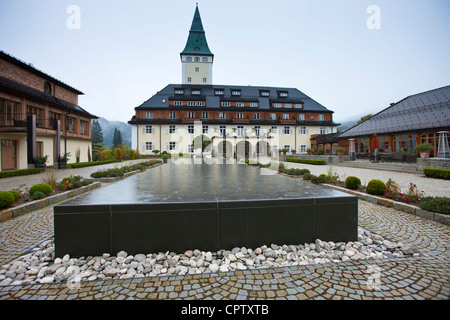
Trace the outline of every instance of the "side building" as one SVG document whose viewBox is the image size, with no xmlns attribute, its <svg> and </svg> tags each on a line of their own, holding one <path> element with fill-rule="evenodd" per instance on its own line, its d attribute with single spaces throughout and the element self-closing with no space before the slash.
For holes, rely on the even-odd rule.
<svg viewBox="0 0 450 320">
<path fill-rule="evenodd" d="M 80 152 L 80 162 L 88 161 L 91 150 L 91 120 L 98 118 L 85 110 L 78 105 L 78 97 L 84 93 L 56 79 L 26 63 L 0 50 L 0 109 L 1 171 L 23 169 L 33 167 L 33 158 L 37 156 L 48 156 L 46 165 L 54 165 L 62 153 L 70 153 L 69 163 L 75 162 L 76 152 Z M 29 124 L 27 119 L 33 119 L 34 125 Z M 26 137 L 30 134 L 33 138 L 32 141 Z"/>
</svg>

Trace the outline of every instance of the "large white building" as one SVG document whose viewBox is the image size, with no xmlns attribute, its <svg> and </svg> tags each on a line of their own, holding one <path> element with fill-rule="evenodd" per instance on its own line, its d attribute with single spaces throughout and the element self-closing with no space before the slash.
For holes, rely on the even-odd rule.
<svg viewBox="0 0 450 320">
<path fill-rule="evenodd" d="M 283 149 L 294 150 L 298 153 L 305 153 L 311 145 L 311 136 L 335 132 L 337 124 L 333 122 L 333 112 L 295 88 L 266 87 L 212 84 L 212 69 L 214 57 L 208 46 L 197 6 L 185 49 L 181 52 L 182 74 L 182 83 L 168 85 L 141 105 L 135 108 L 135 115 L 128 123 L 132 125 L 132 148 L 137 150 L 142 154 L 152 154 L 152 150 L 166 151 L 170 153 L 194 153 L 196 148 L 193 142 L 195 138 L 202 135 L 212 142 L 207 150 L 216 155 L 252 157 L 270 155 L 276 150 Z"/>
</svg>

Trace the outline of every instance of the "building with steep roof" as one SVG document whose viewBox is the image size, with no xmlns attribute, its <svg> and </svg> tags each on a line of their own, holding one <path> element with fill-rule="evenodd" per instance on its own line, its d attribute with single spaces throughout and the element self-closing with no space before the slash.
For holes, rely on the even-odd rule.
<svg viewBox="0 0 450 320">
<path fill-rule="evenodd" d="M 450 86 L 439 88 L 409 96 L 381 111 L 364 121 L 343 132 L 338 135 L 339 145 L 348 146 L 348 139 L 354 139 L 355 143 L 355 152 L 358 154 L 373 152 L 372 147 L 372 141 L 374 134 L 376 134 L 380 145 L 379 152 L 393 152 L 407 149 L 414 151 L 416 145 L 424 143 L 429 143 L 433 145 L 434 149 L 430 156 L 437 155 L 439 132 L 444 131 L 450 131 Z"/>
<path fill-rule="evenodd" d="M 333 112 L 297 89 L 292 88 L 212 84 L 212 67 L 214 56 L 208 46 L 199 11 L 197 5 L 186 45 L 181 53 L 182 73 L 182 84 L 170 84 L 135 109 L 135 115 L 128 123 L 132 125 L 132 148 L 137 150 L 142 154 L 152 154 L 152 150 L 166 151 L 170 153 L 194 153 L 193 138 L 203 135 L 212 141 L 210 153 L 230 157 L 237 155 L 248 157 L 272 154 L 276 150 L 283 149 L 305 153 L 311 145 L 311 135 L 335 132 L 336 124 L 333 120 Z"/>
<path fill-rule="evenodd" d="M 91 154 L 91 120 L 98 118 L 78 105 L 78 96 L 84 93 L 18 59 L 0 50 L 0 109 L 1 171 L 23 169 L 34 167 L 34 159 L 38 156 L 48 156 L 46 165 L 55 165 L 62 153 L 70 153 L 69 162 L 75 162 L 76 153 L 80 152 L 80 161 L 88 161 Z"/>
</svg>

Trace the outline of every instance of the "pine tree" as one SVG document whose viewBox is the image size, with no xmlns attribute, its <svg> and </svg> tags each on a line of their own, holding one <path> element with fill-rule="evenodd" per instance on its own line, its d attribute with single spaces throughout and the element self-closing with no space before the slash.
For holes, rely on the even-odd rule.
<svg viewBox="0 0 450 320">
<path fill-rule="evenodd" d="M 113 148 L 115 148 L 119 147 L 123 145 L 123 139 L 120 130 L 119 130 L 116 128 L 115 127 L 113 138 Z"/>
<path fill-rule="evenodd" d="M 97 120 L 93 120 L 92 123 L 91 129 L 92 149 L 92 155 L 94 160 L 97 160 L 97 155 L 100 150 L 104 145 L 104 141 L 103 132 L 100 124 Z"/>
</svg>

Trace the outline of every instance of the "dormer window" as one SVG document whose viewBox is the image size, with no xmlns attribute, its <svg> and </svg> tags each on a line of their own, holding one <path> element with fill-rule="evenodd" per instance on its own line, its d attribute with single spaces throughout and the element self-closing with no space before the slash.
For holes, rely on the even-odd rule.
<svg viewBox="0 0 450 320">
<path fill-rule="evenodd" d="M 175 89 L 174 92 L 176 95 L 184 95 L 184 90 L 182 89 Z"/>
<path fill-rule="evenodd" d="M 200 95 L 201 94 L 201 90 L 197 89 L 192 89 L 191 92 L 192 95 Z"/>
<path fill-rule="evenodd" d="M 241 90 L 232 90 L 231 93 L 233 96 L 240 96 L 241 94 Z"/>
<path fill-rule="evenodd" d="M 279 97 L 283 97 L 284 98 L 288 97 L 288 92 L 286 91 L 280 91 L 278 92 L 279 96 Z"/>
<path fill-rule="evenodd" d="M 300 109 L 304 106 L 301 104 L 295 104 L 294 107 L 296 108 L 300 108 Z"/>
<path fill-rule="evenodd" d="M 270 96 L 270 92 L 268 91 L 260 91 L 260 95 L 263 97 L 267 97 Z"/>
<path fill-rule="evenodd" d="M 218 89 L 219 90 L 215 90 L 215 95 L 223 96 L 224 94 L 224 90 Z"/>
</svg>

